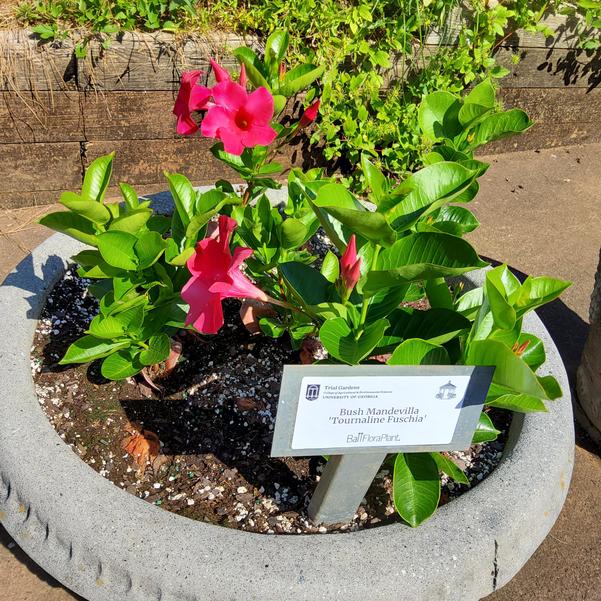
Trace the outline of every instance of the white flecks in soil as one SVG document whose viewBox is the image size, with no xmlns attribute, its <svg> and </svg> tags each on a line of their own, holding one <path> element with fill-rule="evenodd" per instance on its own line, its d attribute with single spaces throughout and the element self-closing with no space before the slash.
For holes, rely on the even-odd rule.
<svg viewBox="0 0 601 601">
<path fill-rule="evenodd" d="M 52 293 L 38 325 L 32 351 L 31 366 L 40 403 L 57 432 L 83 460 L 122 489 L 160 507 L 191 518 L 255 532 L 296 534 L 352 531 L 400 520 L 392 502 L 392 462 L 385 462 L 351 523 L 328 527 L 311 522 L 305 512 L 324 465 L 320 457 L 274 459 L 269 456 L 283 364 L 300 362 L 299 354 L 292 352 L 285 341 L 250 336 L 239 322 L 237 301 L 224 302 L 226 323 L 219 336 L 207 338 L 190 333 L 180 334 L 184 355 L 174 374 L 161 382 L 164 392 L 163 398 L 149 394 L 140 381 L 110 383 L 100 377 L 98 363 L 87 366 L 63 366 L 57 365 L 69 344 L 82 335 L 99 308 L 96 301 L 88 292 L 89 282 L 79 278 L 70 270 Z M 489 474 L 500 461 L 508 424 L 507 414 L 497 413 L 494 418 L 496 427 L 505 433 L 500 441 L 473 446 L 469 451 L 448 453 L 475 485 Z M 132 421 L 157 434 L 161 442 L 161 453 L 142 470 L 120 446 Z M 469 489 L 443 478 L 442 503 Z M 323 240 L 323 253 L 330 247 Z"/>
</svg>

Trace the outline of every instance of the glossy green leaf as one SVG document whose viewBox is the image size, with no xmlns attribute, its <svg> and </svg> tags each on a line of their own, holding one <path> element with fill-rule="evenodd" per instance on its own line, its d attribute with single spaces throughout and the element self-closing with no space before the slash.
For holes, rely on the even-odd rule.
<svg viewBox="0 0 601 601">
<path fill-rule="evenodd" d="M 439 471 L 444 473 L 456 482 L 469 486 L 469 480 L 464 472 L 449 457 L 438 452 L 429 453 L 435 462 Z"/>
<path fill-rule="evenodd" d="M 102 225 L 109 221 L 111 217 L 109 210 L 101 203 L 91 200 L 85 200 L 72 192 L 63 192 L 60 197 L 60 203 L 70 210 L 95 223 Z"/>
<path fill-rule="evenodd" d="M 101 366 L 101 373 L 103 377 L 115 381 L 125 379 L 137 374 L 142 370 L 143 366 L 138 357 L 138 353 L 132 349 L 128 348 L 116 352 L 105 358 Z"/>
<path fill-rule="evenodd" d="M 495 107 L 496 99 L 496 89 L 489 80 L 484 80 L 473 88 L 463 99 L 464 104 L 477 104 L 485 107 L 491 109 Z"/>
<path fill-rule="evenodd" d="M 418 124 L 425 137 L 432 141 L 437 141 L 444 138 L 452 139 L 462 130 L 458 120 L 458 115 L 461 104 L 457 97 L 448 92 L 442 91 L 438 91 L 427 95 L 422 101 L 418 110 Z"/>
<path fill-rule="evenodd" d="M 516 322 L 516 312 L 508 300 L 501 278 L 502 270 L 504 266 L 501 266 L 486 272 L 485 286 L 484 286 L 487 299 L 492 313 L 495 326 L 503 330 L 512 330 Z"/>
<path fill-rule="evenodd" d="M 365 293 L 372 294 L 382 288 L 403 285 L 410 282 L 427 279 L 457 275 L 488 265 L 480 259 L 475 250 L 464 240 L 448 234 L 440 233 L 416 233 L 400 239 L 391 246 L 381 252 L 376 269 L 368 274 L 366 283 L 363 289 Z"/>
<path fill-rule="evenodd" d="M 433 226 L 440 231 L 454 235 L 461 236 L 476 229 L 480 224 L 472 212 L 465 208 L 452 205 L 446 205 L 441 208 L 434 219 Z"/>
<path fill-rule="evenodd" d="M 487 413 L 481 412 L 478 424 L 477 426 L 472 440 L 472 444 L 477 444 L 489 441 L 494 441 L 501 432 L 495 428 L 493 423 Z"/>
<path fill-rule="evenodd" d="M 396 348 L 387 362 L 388 365 L 448 365 L 450 361 L 448 354 L 445 348 L 422 339 L 416 338 L 412 338 L 404 341 Z"/>
<path fill-rule="evenodd" d="M 121 193 L 127 207 L 131 210 L 136 210 L 139 206 L 139 199 L 137 194 L 132 186 L 126 183 L 120 183 L 119 186 Z"/>
<path fill-rule="evenodd" d="M 131 343 L 130 340 L 109 342 L 90 335 L 84 335 L 69 346 L 64 356 L 58 363 L 62 365 L 76 363 L 85 363 L 105 357 L 114 351 L 128 347 Z"/>
<path fill-rule="evenodd" d="M 478 340 L 470 343 L 465 363 L 469 365 L 496 366 L 493 378 L 493 382 L 519 393 L 543 398 L 547 395 L 528 365 L 518 357 L 506 346 L 502 343 L 494 340 Z"/>
<path fill-rule="evenodd" d="M 551 400 L 555 400 L 561 397 L 563 393 L 559 384 L 553 375 L 547 375 L 545 376 L 539 376 L 538 380 L 540 384 L 544 389 L 546 393 L 547 398 Z"/>
<path fill-rule="evenodd" d="M 327 321 L 320 327 L 319 338 L 330 355 L 339 360 L 350 365 L 358 364 L 372 353 L 378 344 L 389 324 L 387 320 L 383 319 L 378 320 L 366 326 L 361 336 L 357 339 L 347 323 L 343 318 L 334 318 Z"/>
<path fill-rule="evenodd" d="M 400 286 L 392 288 L 385 288 L 380 290 L 370 298 L 367 315 L 367 321 L 370 322 L 386 316 L 396 309 L 404 299 L 409 285 L 405 286 Z"/>
<path fill-rule="evenodd" d="M 470 147 L 475 148 L 504 136 L 525 131 L 534 123 L 530 120 L 525 112 L 519 109 L 511 109 L 507 111 L 490 115 L 477 125 L 474 131 L 473 137 L 470 141 Z"/>
<path fill-rule="evenodd" d="M 187 227 L 194 212 L 197 197 L 196 192 L 188 178 L 180 174 L 175 173 L 171 174 L 166 172 L 164 174 L 168 182 L 170 191 L 179 217 L 184 227 Z"/>
<path fill-rule="evenodd" d="M 369 159 L 367 155 L 364 152 L 361 156 L 361 167 L 367 184 L 371 192 L 370 199 L 377 205 L 387 192 L 387 184 L 386 179 L 382 173 Z"/>
<path fill-rule="evenodd" d="M 167 246 L 166 242 L 158 232 L 150 231 L 141 233 L 134 247 L 134 251 L 139 261 L 139 269 L 145 269 L 151 266 L 157 261 Z"/>
<path fill-rule="evenodd" d="M 84 200 L 89 200 L 101 203 L 103 201 L 105 193 L 109 183 L 112 171 L 112 164 L 115 153 L 113 152 L 108 155 L 102 156 L 94 160 L 86 170 L 82 187 L 82 191 L 81 195 Z"/>
<path fill-rule="evenodd" d="M 455 162 L 444 161 L 429 165 L 411 175 L 401 184 L 400 189 L 405 196 L 399 196 L 391 207 L 389 202 L 380 204 L 379 210 L 384 211 L 389 222 L 396 231 L 401 232 L 413 226 L 421 216 L 433 211 L 454 199 L 471 185 L 476 175 L 475 171 Z"/>
<path fill-rule="evenodd" d="M 286 327 L 277 320 L 273 318 L 267 317 L 262 317 L 259 321 L 259 325 L 262 332 L 266 335 L 272 338 L 278 338 L 282 336 L 286 331 Z"/>
<path fill-rule="evenodd" d="M 248 78 L 255 87 L 264 87 L 271 91 L 271 88 L 267 80 L 263 65 L 258 57 L 250 48 L 244 47 L 239 47 L 233 51 L 233 53 L 240 63 L 244 65 L 247 73 Z"/>
<path fill-rule="evenodd" d="M 536 396 L 525 394 L 506 394 L 485 402 L 487 406 L 505 409 L 523 413 L 534 412 L 546 412 L 547 409 L 542 399 Z"/>
<path fill-rule="evenodd" d="M 319 271 L 305 264 L 298 262 L 288 262 L 280 265 L 279 268 L 286 283 L 305 304 L 310 305 L 315 305 L 330 300 L 332 285 Z"/>
<path fill-rule="evenodd" d="M 280 239 L 283 248 L 288 249 L 296 248 L 302 245 L 308 237 L 309 231 L 306 225 L 298 219 L 292 218 L 288 218 L 283 221 L 280 230 Z"/>
<path fill-rule="evenodd" d="M 140 352 L 139 359 L 142 364 L 147 366 L 159 364 L 167 359 L 171 350 L 170 337 L 163 333 L 151 337 L 148 341 L 148 349 L 145 349 Z"/>
<path fill-rule="evenodd" d="M 132 234 L 137 234 L 145 226 L 152 214 L 152 210 L 148 209 L 136 209 L 112 221 L 109 225 L 109 231 L 120 231 Z"/>
<path fill-rule="evenodd" d="M 339 258 L 332 252 L 328 250 L 326 255 L 324 258 L 320 272 L 329 282 L 334 283 L 338 279 L 340 270 L 339 263 Z"/>
<path fill-rule="evenodd" d="M 417 527 L 435 512 L 440 498 L 440 481 L 438 465 L 430 453 L 398 453 L 395 460 L 393 476 L 393 498 L 395 507 L 400 516 L 412 527 Z"/>
<path fill-rule="evenodd" d="M 271 77 L 277 77 L 280 62 L 282 61 L 286 53 L 289 43 L 289 34 L 287 30 L 283 29 L 279 29 L 272 32 L 265 44 L 265 63 L 269 69 Z"/>
<path fill-rule="evenodd" d="M 519 335 L 517 342 L 518 347 L 522 347 L 525 343 L 529 343 L 527 345 L 520 355 L 523 361 L 534 371 L 535 371 L 546 362 L 546 355 L 543 342 L 537 337 L 535 335 L 527 333 L 523 333 Z"/>
<path fill-rule="evenodd" d="M 539 277 L 529 277 L 524 281 L 515 301 L 514 306 L 519 317 L 530 311 L 534 310 L 558 297 L 563 291 L 571 285 L 571 282 L 564 281 L 544 276 Z"/>
<path fill-rule="evenodd" d="M 136 270 L 138 266 L 138 259 L 135 252 L 135 246 L 138 240 L 135 236 L 127 232 L 115 231 L 110 231 L 97 235 L 98 248 L 103 259 L 111 266 L 126 270 Z"/>
<path fill-rule="evenodd" d="M 94 226 L 89 220 L 77 214 L 67 211 L 49 213 L 40 219 L 39 223 L 56 231 L 63 233 L 92 246 L 97 246 L 97 239 Z"/>
<path fill-rule="evenodd" d="M 280 93 L 289 97 L 294 95 L 308 87 L 322 75 L 325 67 L 323 65 L 318 67 L 311 64 L 301 64 L 286 72 L 284 79 L 279 88 Z"/>
</svg>

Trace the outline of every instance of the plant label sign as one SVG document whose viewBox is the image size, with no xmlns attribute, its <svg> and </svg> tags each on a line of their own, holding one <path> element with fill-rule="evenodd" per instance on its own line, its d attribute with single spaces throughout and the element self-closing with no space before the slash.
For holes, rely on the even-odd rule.
<svg viewBox="0 0 601 601">
<path fill-rule="evenodd" d="M 490 367 L 461 366 L 374 366 L 313 365 L 309 366 L 285 366 L 282 382 L 271 456 L 336 455 L 345 454 L 463 450 L 470 446 L 494 370 Z"/>
</svg>

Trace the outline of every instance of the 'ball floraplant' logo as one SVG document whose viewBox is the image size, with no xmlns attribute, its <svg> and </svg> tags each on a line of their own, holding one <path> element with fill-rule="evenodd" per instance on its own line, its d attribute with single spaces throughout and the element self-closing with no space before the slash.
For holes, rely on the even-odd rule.
<svg viewBox="0 0 601 601">
<path fill-rule="evenodd" d="M 306 399 L 309 401 L 314 401 L 318 399 L 319 397 L 320 389 L 320 385 L 318 384 L 311 384 L 307 386 L 306 393 Z"/>
</svg>

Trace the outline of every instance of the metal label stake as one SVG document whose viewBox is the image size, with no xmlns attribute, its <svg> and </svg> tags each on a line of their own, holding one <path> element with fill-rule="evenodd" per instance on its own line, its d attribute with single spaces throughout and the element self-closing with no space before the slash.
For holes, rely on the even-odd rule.
<svg viewBox="0 0 601 601">
<path fill-rule="evenodd" d="M 466 366 L 375 366 L 314 365 L 310 366 L 285 366 L 282 382 L 271 454 L 275 457 L 324 455 L 330 456 L 308 508 L 309 518 L 318 523 L 331 524 L 351 521 L 388 453 L 463 450 L 470 446 L 494 371 L 494 367 Z"/>
</svg>

